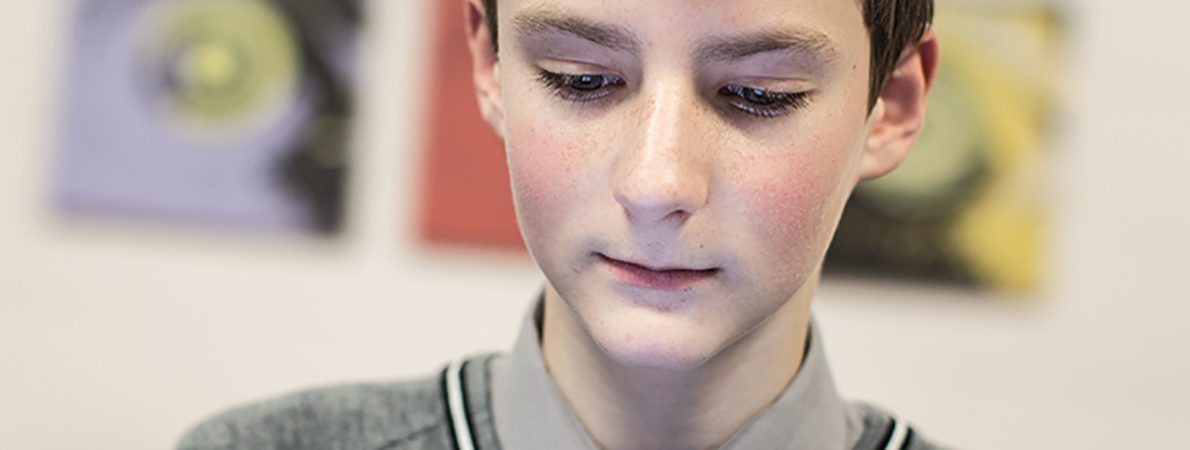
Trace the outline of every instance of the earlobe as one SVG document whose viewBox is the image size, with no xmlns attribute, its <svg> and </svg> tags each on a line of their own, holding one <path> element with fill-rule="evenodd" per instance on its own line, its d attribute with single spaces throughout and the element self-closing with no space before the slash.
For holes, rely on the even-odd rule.
<svg viewBox="0 0 1190 450">
<path fill-rule="evenodd" d="M 499 73 L 499 63 L 493 65 L 491 72 L 493 88 L 484 92 L 479 86 L 480 82 L 478 73 L 476 76 L 477 95 L 481 114 L 484 119 L 496 134 L 501 138 L 505 138 L 504 127 L 504 117 L 502 103 L 502 98 L 500 94 Z"/>
<path fill-rule="evenodd" d="M 884 84 L 877 102 L 870 115 L 870 130 L 858 174 L 859 180 L 867 180 L 879 177 L 893 170 L 907 158 L 912 147 L 920 135 L 925 119 L 926 101 L 937 70 L 939 58 L 939 47 L 936 33 L 930 28 L 918 43 L 907 48 L 902 54 L 895 68 Z"/>
<path fill-rule="evenodd" d="M 472 74 L 479 108 L 483 118 L 501 138 L 504 130 L 502 99 L 499 78 L 499 61 L 495 44 L 492 40 L 493 36 L 489 28 L 485 8 L 480 4 L 480 0 L 464 0 L 464 16 L 466 35 L 472 62 Z"/>
</svg>

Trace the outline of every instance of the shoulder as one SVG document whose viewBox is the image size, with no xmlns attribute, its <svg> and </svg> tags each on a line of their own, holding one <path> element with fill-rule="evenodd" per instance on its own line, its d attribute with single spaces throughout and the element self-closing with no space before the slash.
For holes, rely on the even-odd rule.
<svg viewBox="0 0 1190 450">
<path fill-rule="evenodd" d="M 351 384 L 302 391 L 233 408 L 203 421 L 187 433 L 178 444 L 177 450 L 238 449 L 327 449 L 438 448 L 440 442 L 448 442 L 448 430 L 439 376 L 400 382 Z"/>
<path fill-rule="evenodd" d="M 906 419 L 898 417 L 880 408 L 865 403 L 856 403 L 851 406 L 856 409 L 862 419 L 863 430 L 854 449 L 874 449 L 883 450 L 887 449 L 906 450 L 949 450 L 950 448 L 932 442 Z"/>
</svg>

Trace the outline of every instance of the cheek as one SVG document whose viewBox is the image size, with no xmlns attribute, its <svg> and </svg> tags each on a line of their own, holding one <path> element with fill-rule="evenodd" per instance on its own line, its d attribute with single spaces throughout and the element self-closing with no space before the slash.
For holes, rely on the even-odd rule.
<svg viewBox="0 0 1190 450">
<path fill-rule="evenodd" d="M 841 139 L 817 138 L 805 140 L 800 144 L 805 150 L 793 151 L 752 162 L 744 169 L 748 174 L 737 174 L 735 179 L 746 180 L 738 185 L 740 216 L 748 219 L 747 229 L 753 234 L 756 254 L 762 255 L 766 266 L 791 275 L 812 269 L 808 264 L 816 264 L 820 253 L 824 251 L 836 224 L 838 212 L 849 189 L 845 183 L 850 159 L 850 147 Z"/>
<path fill-rule="evenodd" d="M 576 143 L 580 141 L 545 124 L 524 123 L 508 124 L 506 140 L 509 171 L 518 217 L 526 233 L 539 234 L 562 223 L 577 201 L 577 172 L 584 163 L 577 157 L 581 154 Z"/>
<path fill-rule="evenodd" d="M 568 166 L 565 160 L 542 149 L 555 148 L 556 143 L 546 139 L 536 139 L 532 137 L 515 139 L 510 132 L 507 150 L 510 178 L 518 215 L 522 223 L 533 222 L 561 215 L 559 207 L 562 203 L 558 197 L 565 187 L 566 177 L 558 175 L 565 172 Z"/>
</svg>

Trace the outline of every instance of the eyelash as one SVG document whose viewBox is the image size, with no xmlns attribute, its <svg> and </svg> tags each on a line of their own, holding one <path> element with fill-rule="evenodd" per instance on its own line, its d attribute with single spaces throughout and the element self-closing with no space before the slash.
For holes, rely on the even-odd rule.
<svg viewBox="0 0 1190 450">
<path fill-rule="evenodd" d="M 611 90 L 605 88 L 612 86 L 623 86 L 625 83 L 623 79 L 614 75 L 578 74 L 570 74 L 558 73 L 542 70 L 538 79 L 560 97 L 566 100 L 582 103 L 598 100 L 612 94 Z M 598 79 L 600 85 L 594 89 L 581 89 L 576 87 L 576 83 Z"/>
<path fill-rule="evenodd" d="M 719 96 L 728 98 L 730 106 L 745 113 L 762 118 L 774 118 L 808 106 L 809 100 L 809 92 L 777 92 L 740 85 L 730 84 L 720 88 L 718 92 Z M 542 70 L 537 79 L 556 95 L 562 99 L 579 103 L 585 103 L 599 100 L 612 94 L 610 87 L 622 87 L 627 83 L 619 76 L 604 74 L 573 74 L 559 73 Z M 578 83 L 590 84 L 597 81 L 598 86 L 588 89 L 576 87 Z"/>
<path fill-rule="evenodd" d="M 774 118 L 799 109 L 805 108 L 809 102 L 809 92 L 774 92 L 763 89 L 738 85 L 727 85 L 719 89 L 720 96 L 727 97 L 735 97 L 727 101 L 735 108 L 750 114 L 765 118 Z M 738 99 L 743 102 L 734 101 Z"/>
</svg>

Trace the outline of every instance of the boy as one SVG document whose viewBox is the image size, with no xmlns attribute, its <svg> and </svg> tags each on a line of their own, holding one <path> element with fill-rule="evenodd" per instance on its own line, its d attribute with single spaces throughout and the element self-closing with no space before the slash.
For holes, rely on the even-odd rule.
<svg viewBox="0 0 1190 450">
<path fill-rule="evenodd" d="M 207 421 L 185 437 L 178 448 L 381 448 L 838 449 L 935 449 L 902 422 L 875 408 L 844 402 L 836 391 L 809 313 L 823 258 L 847 197 L 859 181 L 878 177 L 900 164 L 921 131 L 926 97 L 938 63 L 938 42 L 930 27 L 932 0 L 652 0 L 466 0 L 466 25 L 481 113 L 505 142 L 519 224 L 531 254 L 547 278 L 545 291 L 527 319 L 513 352 L 458 361 L 437 377 L 411 382 L 348 386 L 305 392 L 241 408 Z"/>
</svg>

